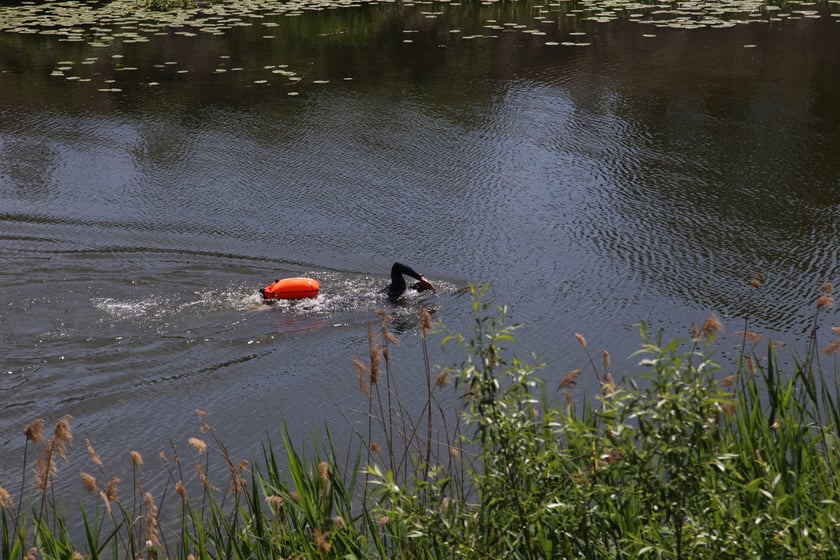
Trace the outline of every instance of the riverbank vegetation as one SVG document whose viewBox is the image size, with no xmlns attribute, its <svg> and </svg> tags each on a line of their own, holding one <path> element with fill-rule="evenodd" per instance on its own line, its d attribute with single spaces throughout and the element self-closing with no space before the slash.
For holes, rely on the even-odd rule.
<svg viewBox="0 0 840 560">
<path fill-rule="evenodd" d="M 41 419 L 27 426 L 20 481 L 0 481 L 0 557 L 5 558 L 595 558 L 840 558 L 840 485 L 838 477 L 840 422 L 836 361 L 840 338 L 822 345 L 816 334 L 833 302 L 831 285 L 824 285 L 816 301 L 813 332 L 803 355 L 781 361 L 776 346 L 744 326 L 740 358 L 724 368 L 711 360 L 714 339 L 724 326 L 711 315 L 684 340 L 668 340 L 641 324 L 640 375 L 614 380 L 609 353 L 592 354 L 583 335 L 575 335 L 592 367 L 553 377 L 512 353 L 516 326 L 508 321 L 505 308 L 488 305 L 483 288 L 473 288 L 474 332 L 470 335 L 435 328 L 428 313 L 420 308 L 420 350 L 426 358 L 424 408 L 409 411 L 392 384 L 391 355 L 397 340 L 390 332 L 388 314 L 370 328 L 367 358 L 354 360 L 368 415 L 345 455 L 326 433 L 317 452 L 302 454 L 286 433 L 279 447 L 266 441 L 262 458 L 252 464 L 234 459 L 212 426 L 204 422 L 201 435 L 161 453 L 165 482 L 145 489 L 143 478 L 151 462 L 131 451 L 131 481 L 116 478 L 87 441 L 89 465 L 67 465 L 61 460 L 73 439 L 69 417 L 58 420 L 50 434 Z M 426 345 L 439 338 L 446 349 L 459 348 L 464 358 L 458 366 L 433 371 Z M 55 494 L 56 479 L 75 475 L 91 497 L 74 507 Z M 596 378 L 601 391 L 581 401 L 571 393 L 586 374 Z M 447 410 L 446 394 L 457 393 L 461 410 Z"/>
</svg>

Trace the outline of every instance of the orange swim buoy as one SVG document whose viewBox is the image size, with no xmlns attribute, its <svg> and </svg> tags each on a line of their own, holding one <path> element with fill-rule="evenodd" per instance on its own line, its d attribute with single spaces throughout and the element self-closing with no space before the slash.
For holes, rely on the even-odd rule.
<svg viewBox="0 0 840 560">
<path fill-rule="evenodd" d="M 303 277 L 296 277 L 277 280 L 266 287 L 259 290 L 263 298 L 267 300 L 274 299 L 298 299 L 313 298 L 318 295 L 320 288 L 319 282 L 315 279 Z"/>
</svg>

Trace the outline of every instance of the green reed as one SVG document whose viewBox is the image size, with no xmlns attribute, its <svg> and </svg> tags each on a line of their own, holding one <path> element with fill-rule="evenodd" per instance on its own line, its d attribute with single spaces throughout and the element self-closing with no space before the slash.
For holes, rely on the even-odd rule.
<svg viewBox="0 0 840 560">
<path fill-rule="evenodd" d="M 608 351 L 595 360 L 583 335 L 575 334 L 601 391 L 576 403 L 571 393 L 583 374 L 578 369 L 561 376 L 512 354 L 517 325 L 509 323 L 505 307 L 493 308 L 485 300 L 487 287 L 472 287 L 473 334 L 434 329 L 429 312 L 420 308 L 419 330 L 427 396 L 417 411 L 401 400 L 392 370 L 398 340 L 389 332 L 390 316 L 380 311 L 380 328 L 370 327 L 367 361 L 355 360 L 367 420 L 340 457 L 327 429 L 308 457 L 300 454 L 284 428 L 281 448 L 267 443 L 257 464 L 235 459 L 200 410 L 200 433 L 181 446 L 173 442 L 158 458 L 166 476 L 151 489 L 143 482 L 150 465 L 137 451 L 129 452 L 130 470 L 125 482 L 111 472 L 87 440 L 88 463 L 79 474 L 88 496 L 71 510 L 55 494 L 55 477 L 68 475 L 67 450 L 73 440 L 69 417 L 60 418 L 48 439 L 41 419 L 28 425 L 17 497 L 0 487 L 0 558 L 80 558 L 488 558 L 840 558 L 840 484 L 835 468 L 840 460 L 837 369 L 824 370 L 840 347 L 839 338 L 822 347 L 817 338 L 819 324 L 832 304 L 832 286 L 825 285 L 817 301 L 813 332 L 803 355 L 790 358 L 790 371 L 783 371 L 776 345 L 743 328 L 743 354 L 726 371 L 711 359 L 722 322 L 712 315 L 686 339 L 670 340 L 640 323 L 639 371 L 616 382 Z M 433 371 L 427 342 L 438 335 L 444 350 L 462 355 L 458 365 Z M 460 399 L 459 411 L 447 404 L 451 391 Z"/>
</svg>

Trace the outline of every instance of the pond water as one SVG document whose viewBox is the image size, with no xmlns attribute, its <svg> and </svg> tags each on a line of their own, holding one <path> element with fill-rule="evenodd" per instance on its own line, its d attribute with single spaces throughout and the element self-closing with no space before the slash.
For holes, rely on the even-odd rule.
<svg viewBox="0 0 840 560">
<path fill-rule="evenodd" d="M 551 387 L 571 369 L 592 370 L 574 335 L 582 332 L 595 358 L 609 349 L 614 377 L 636 374 L 639 320 L 678 338 L 714 311 L 727 329 L 718 350 L 724 363 L 735 353 L 744 326 L 797 347 L 811 329 L 820 284 L 837 280 L 840 222 L 840 5 L 788 3 L 783 11 L 751 4 L 744 15 L 724 11 L 711 23 L 689 10 L 672 13 L 631 6 L 613 12 L 592 2 L 382 3 L 324 6 L 252 4 L 245 14 L 212 5 L 168 15 L 114 4 L 5 5 L 0 12 L 0 485 L 19 478 L 24 426 L 33 419 L 72 415 L 76 438 L 90 438 L 105 460 L 126 461 L 130 448 L 151 455 L 199 431 L 194 409 L 202 409 L 237 456 L 256 457 L 267 434 L 277 439 L 283 417 L 301 438 L 326 426 L 345 434 L 354 411 L 365 408 L 352 359 L 367 356 L 368 327 L 382 306 L 395 315 L 394 376 L 408 404 L 426 398 L 417 322 L 417 296 L 391 307 L 379 293 L 396 259 L 412 265 L 438 284 L 440 294 L 422 299 L 448 327 L 469 332 L 474 318 L 465 285 L 489 283 L 488 302 L 508 305 L 512 320 L 523 323 L 517 355 L 537 354 L 549 366 L 541 372 Z M 265 306 L 256 291 L 277 277 L 310 275 L 321 281 L 322 293 L 315 301 Z M 440 348 L 432 336 L 432 362 L 455 366 L 463 356 Z M 576 389 L 578 397 L 598 390 L 590 372 Z M 756 271 L 767 278 L 758 291 L 748 285 Z M 834 311 L 821 323 L 827 343 Z"/>
</svg>

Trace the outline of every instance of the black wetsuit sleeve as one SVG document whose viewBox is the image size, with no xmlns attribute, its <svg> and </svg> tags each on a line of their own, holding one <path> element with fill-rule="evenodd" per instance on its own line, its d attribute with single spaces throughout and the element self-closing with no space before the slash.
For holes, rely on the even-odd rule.
<svg viewBox="0 0 840 560">
<path fill-rule="evenodd" d="M 391 278 L 393 283 L 397 276 L 407 275 L 417 280 L 420 280 L 422 276 L 412 268 L 408 266 L 398 262 L 397 262 L 392 266 L 391 273 Z"/>
</svg>

